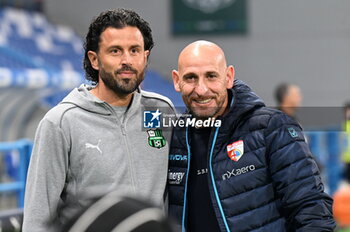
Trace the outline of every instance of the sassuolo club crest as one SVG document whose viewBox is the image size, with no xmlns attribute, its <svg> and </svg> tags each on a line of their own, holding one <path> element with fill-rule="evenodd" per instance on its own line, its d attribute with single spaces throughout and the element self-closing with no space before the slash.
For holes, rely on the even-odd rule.
<svg viewBox="0 0 350 232">
<path fill-rule="evenodd" d="M 160 149 L 166 145 L 166 141 L 163 135 L 162 134 L 162 130 L 158 129 L 153 130 L 151 129 L 149 130 L 147 130 L 148 136 L 148 144 L 152 147 Z"/>
</svg>

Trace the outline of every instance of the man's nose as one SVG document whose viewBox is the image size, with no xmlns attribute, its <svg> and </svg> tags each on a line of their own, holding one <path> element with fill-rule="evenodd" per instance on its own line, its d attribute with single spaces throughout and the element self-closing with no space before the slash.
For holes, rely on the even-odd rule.
<svg viewBox="0 0 350 232">
<path fill-rule="evenodd" d="M 208 89 L 207 84 L 203 78 L 199 78 L 199 79 L 195 88 L 195 92 L 199 95 L 205 95 L 207 93 Z"/>
<path fill-rule="evenodd" d="M 122 64 L 129 64 L 127 65 L 131 64 L 131 57 L 129 53 L 128 52 L 124 52 L 122 55 L 121 60 Z"/>
</svg>

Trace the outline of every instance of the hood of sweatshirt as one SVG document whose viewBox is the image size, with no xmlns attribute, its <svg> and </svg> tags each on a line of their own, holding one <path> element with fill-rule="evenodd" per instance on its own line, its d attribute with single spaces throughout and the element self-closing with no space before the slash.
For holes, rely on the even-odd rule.
<svg viewBox="0 0 350 232">
<path fill-rule="evenodd" d="M 94 88 L 83 83 L 80 87 L 76 88 L 72 91 L 64 98 L 60 104 L 72 104 L 87 111 L 104 115 L 108 115 L 112 114 L 110 107 L 110 105 L 104 101 L 97 98 L 97 97 L 90 93 L 90 90 Z M 130 112 L 136 110 L 140 102 L 141 94 L 139 89 L 137 89 L 133 94 L 132 102 L 131 103 L 128 107 L 128 111 Z"/>
</svg>

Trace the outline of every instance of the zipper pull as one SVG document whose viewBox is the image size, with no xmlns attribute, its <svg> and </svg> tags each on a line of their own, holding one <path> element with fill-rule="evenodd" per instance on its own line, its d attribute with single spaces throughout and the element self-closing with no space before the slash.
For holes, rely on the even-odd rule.
<svg viewBox="0 0 350 232">
<path fill-rule="evenodd" d="M 121 130 L 123 135 L 126 135 L 126 132 L 124 124 L 121 124 Z"/>
</svg>

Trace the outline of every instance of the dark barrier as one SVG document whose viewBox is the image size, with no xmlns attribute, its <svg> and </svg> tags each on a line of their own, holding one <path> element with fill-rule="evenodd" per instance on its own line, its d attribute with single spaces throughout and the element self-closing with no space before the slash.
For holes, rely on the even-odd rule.
<svg viewBox="0 0 350 232">
<path fill-rule="evenodd" d="M 0 231 L 3 232 L 17 232 L 21 231 L 21 227 L 23 219 L 23 210 L 21 209 L 14 209 L 10 210 L 0 211 Z"/>
</svg>

